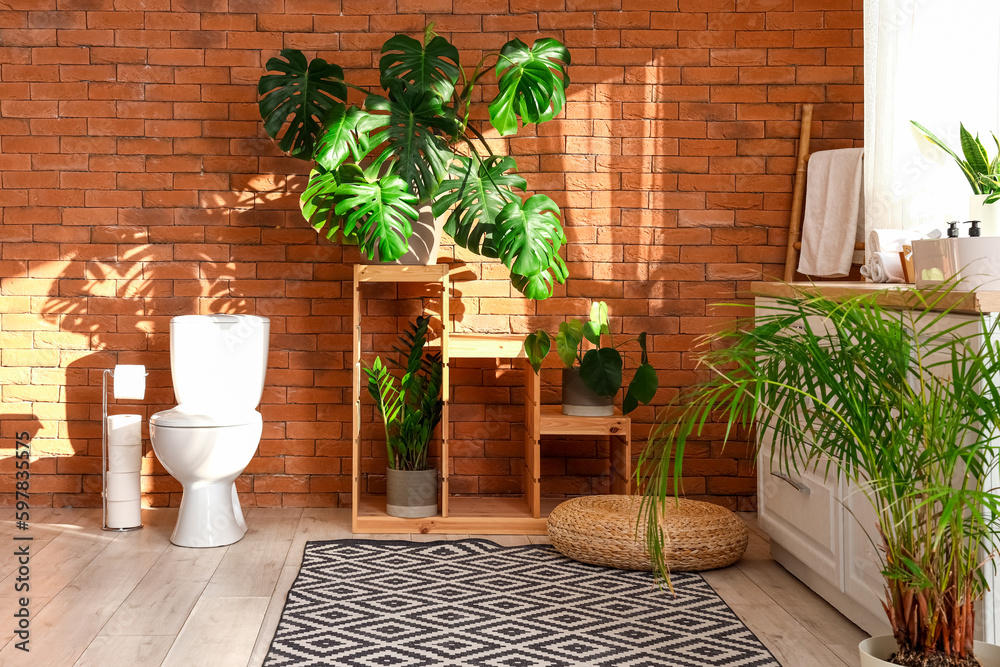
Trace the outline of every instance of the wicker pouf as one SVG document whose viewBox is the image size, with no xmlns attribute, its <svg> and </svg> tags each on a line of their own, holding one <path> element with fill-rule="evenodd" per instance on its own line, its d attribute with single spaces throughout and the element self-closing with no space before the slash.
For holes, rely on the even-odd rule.
<svg viewBox="0 0 1000 667">
<path fill-rule="evenodd" d="M 640 496 L 604 495 L 574 498 L 558 505 L 548 517 L 548 534 L 554 547 L 565 556 L 585 563 L 621 569 L 648 571 L 652 569 L 650 557 L 645 545 L 645 521 L 636 534 L 636 526 L 641 500 Z M 710 503 L 681 499 L 678 506 L 673 499 L 668 499 L 667 507 L 660 518 L 666 538 L 663 552 L 670 571 L 700 571 L 728 566 L 739 560 L 746 549 L 749 533 L 747 526 L 730 510 Z"/>
</svg>

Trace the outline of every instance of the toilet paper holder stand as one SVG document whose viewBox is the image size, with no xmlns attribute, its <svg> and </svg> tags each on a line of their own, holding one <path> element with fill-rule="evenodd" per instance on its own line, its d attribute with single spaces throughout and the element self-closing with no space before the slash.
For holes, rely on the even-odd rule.
<svg viewBox="0 0 1000 667">
<path fill-rule="evenodd" d="M 111 528 L 107 524 L 108 501 L 107 497 L 108 483 L 108 425 L 108 377 L 114 378 L 114 371 L 110 369 L 104 369 L 102 375 L 102 530 L 110 532 L 128 532 L 138 530 L 144 527 L 140 524 L 136 526 L 123 528 Z"/>
</svg>

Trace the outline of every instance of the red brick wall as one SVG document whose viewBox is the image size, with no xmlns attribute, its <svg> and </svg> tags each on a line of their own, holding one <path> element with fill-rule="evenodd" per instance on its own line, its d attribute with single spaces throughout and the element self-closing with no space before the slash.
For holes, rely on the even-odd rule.
<svg viewBox="0 0 1000 667">
<path fill-rule="evenodd" d="M 167 331 L 171 315 L 196 312 L 250 312 L 272 318 L 270 367 L 261 410 L 267 423 L 258 453 L 238 485 L 247 505 L 349 505 L 350 435 L 350 274 L 357 253 L 320 241 L 296 211 L 306 164 L 281 156 L 261 129 L 255 87 L 265 61 L 283 47 L 299 48 L 343 65 L 354 83 L 374 84 L 378 47 L 395 31 L 418 35 L 428 21 L 458 46 L 467 67 L 511 38 L 559 37 L 572 51 L 570 100 L 561 118 L 508 140 L 531 187 L 553 197 L 565 211 L 571 280 L 553 299 L 536 304 L 518 297 L 495 264 L 469 264 L 483 280 L 461 285 L 461 330 L 521 332 L 586 312 L 591 299 L 606 299 L 624 332 L 648 331 L 662 386 L 656 406 L 696 379 L 692 349 L 698 337 L 733 314 L 709 304 L 734 299 L 754 280 L 778 273 L 783 259 L 800 103 L 816 104 L 813 149 L 858 146 L 862 137 L 861 0 L 227 0 L 6 0 L 0 14 L 0 202 L 4 210 L 0 252 L 0 355 L 3 485 L 12 484 L 14 433 L 27 430 L 35 435 L 32 491 L 36 504 L 95 505 L 99 502 L 101 370 L 119 363 L 144 363 L 150 370 L 147 400 L 113 408 L 150 414 L 171 405 Z M 522 427 L 517 423 L 520 373 L 483 364 L 462 369 L 462 381 L 485 389 L 461 393 L 484 400 L 455 406 L 457 471 L 463 492 L 516 492 Z M 706 443 L 689 467 L 688 491 L 747 507 L 755 488 L 750 465 L 739 448 Z M 546 484 L 551 492 L 601 490 L 605 448 L 594 442 L 555 442 L 546 451 Z M 415 293 L 402 290 L 403 301 L 374 298 L 367 302 L 367 330 L 388 335 L 418 306 Z M 177 503 L 179 488 L 147 452 L 143 490 L 150 505 Z M 654 419 L 655 406 L 635 411 L 637 443 Z M 441 255 L 469 259 L 448 246 Z"/>
</svg>

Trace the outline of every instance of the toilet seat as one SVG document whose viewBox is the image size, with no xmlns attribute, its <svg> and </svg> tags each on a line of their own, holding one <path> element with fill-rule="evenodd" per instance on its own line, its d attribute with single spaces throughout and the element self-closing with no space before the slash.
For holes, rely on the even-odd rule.
<svg viewBox="0 0 1000 667">
<path fill-rule="evenodd" d="M 227 412 L 213 409 L 210 414 L 205 414 L 203 410 L 190 408 L 183 405 L 179 405 L 171 409 L 155 413 L 150 419 L 150 424 L 159 427 L 186 428 L 203 428 L 244 426 L 261 420 L 261 415 L 256 410 L 244 411 L 231 411 Z"/>
</svg>

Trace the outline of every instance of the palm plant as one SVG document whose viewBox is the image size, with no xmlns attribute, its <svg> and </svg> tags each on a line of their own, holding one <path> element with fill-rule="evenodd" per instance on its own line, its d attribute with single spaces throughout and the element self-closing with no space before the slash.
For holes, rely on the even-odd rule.
<svg viewBox="0 0 1000 667">
<path fill-rule="evenodd" d="M 796 290 L 795 296 L 781 299 L 765 313 L 710 338 L 712 349 L 701 358 L 713 377 L 691 389 L 652 434 L 639 463 L 639 476 L 647 482 L 642 513 L 648 521 L 646 539 L 657 568 L 664 576 L 664 537 L 657 522 L 669 495 L 679 492 L 686 446 L 711 422 L 722 421 L 727 441 L 737 430 L 756 426 L 760 441 L 772 441 L 771 464 L 788 470 L 818 469 L 853 483 L 876 511 L 877 529 L 869 537 L 878 548 L 885 585 L 884 608 L 899 649 L 892 662 L 901 665 L 967 665 L 973 649 L 974 605 L 988 589 L 987 572 L 999 542 L 993 517 L 1000 509 L 1000 496 L 994 495 L 997 429 L 1000 425 L 1000 353 L 996 343 L 997 322 L 983 318 L 980 328 L 949 324 L 943 320 L 952 308 L 943 306 L 953 283 L 917 295 L 912 307 L 899 311 L 879 305 L 877 294 L 837 301 Z M 937 662 L 925 662 L 929 654 L 939 654 Z"/>
<path fill-rule="evenodd" d="M 301 197 L 303 216 L 319 231 L 326 229 L 326 237 L 357 244 L 368 257 L 392 262 L 406 253 L 418 203 L 432 203 L 435 216 L 448 215 L 444 228 L 457 244 L 485 257 L 498 258 L 510 269 L 513 286 L 530 298 L 543 299 L 551 294 L 554 282 L 565 282 L 568 269 L 558 253 L 566 238 L 561 225 L 559 208 L 548 196 L 537 194 L 522 200 L 527 181 L 516 174 L 514 158 L 495 154 L 483 135 L 472 124 L 474 93 L 490 70 L 495 72 L 499 92 L 488 105 L 489 120 L 502 137 L 517 133 L 518 121 L 537 124 L 553 119 L 565 106 L 570 54 L 556 39 L 539 39 L 530 47 L 517 38 L 506 43 L 499 52 L 486 54 L 469 74 L 461 65 L 458 50 L 443 37 L 435 35 L 430 24 L 425 31 L 423 42 L 401 34 L 386 41 L 378 67 L 382 95 L 345 82 L 343 69 L 318 57 L 308 62 L 301 52 L 288 48 L 267 62 L 267 69 L 275 73 L 260 77 L 260 110 L 265 129 L 285 153 L 315 162 L 307 186 Z M 348 88 L 366 95 L 362 105 L 348 104 Z"/>
<path fill-rule="evenodd" d="M 367 388 L 384 423 L 389 467 L 398 470 L 426 470 L 430 440 L 434 429 L 441 420 L 443 403 L 441 397 L 443 369 L 440 353 L 424 354 L 430 318 L 421 316 L 399 337 L 406 347 L 392 346 L 402 361 L 390 359 L 389 363 L 405 373 L 398 381 L 378 356 L 372 365 L 364 367 L 368 378 Z"/>
<path fill-rule="evenodd" d="M 992 135 L 999 152 L 991 159 L 978 136 L 973 137 L 960 122 L 960 142 L 963 156 L 960 156 L 929 130 L 915 121 L 911 121 L 912 125 L 922 132 L 929 141 L 943 150 L 954 159 L 971 186 L 974 195 L 988 195 L 984 203 L 988 204 L 1000 200 L 1000 142 L 995 135 Z"/>
</svg>

